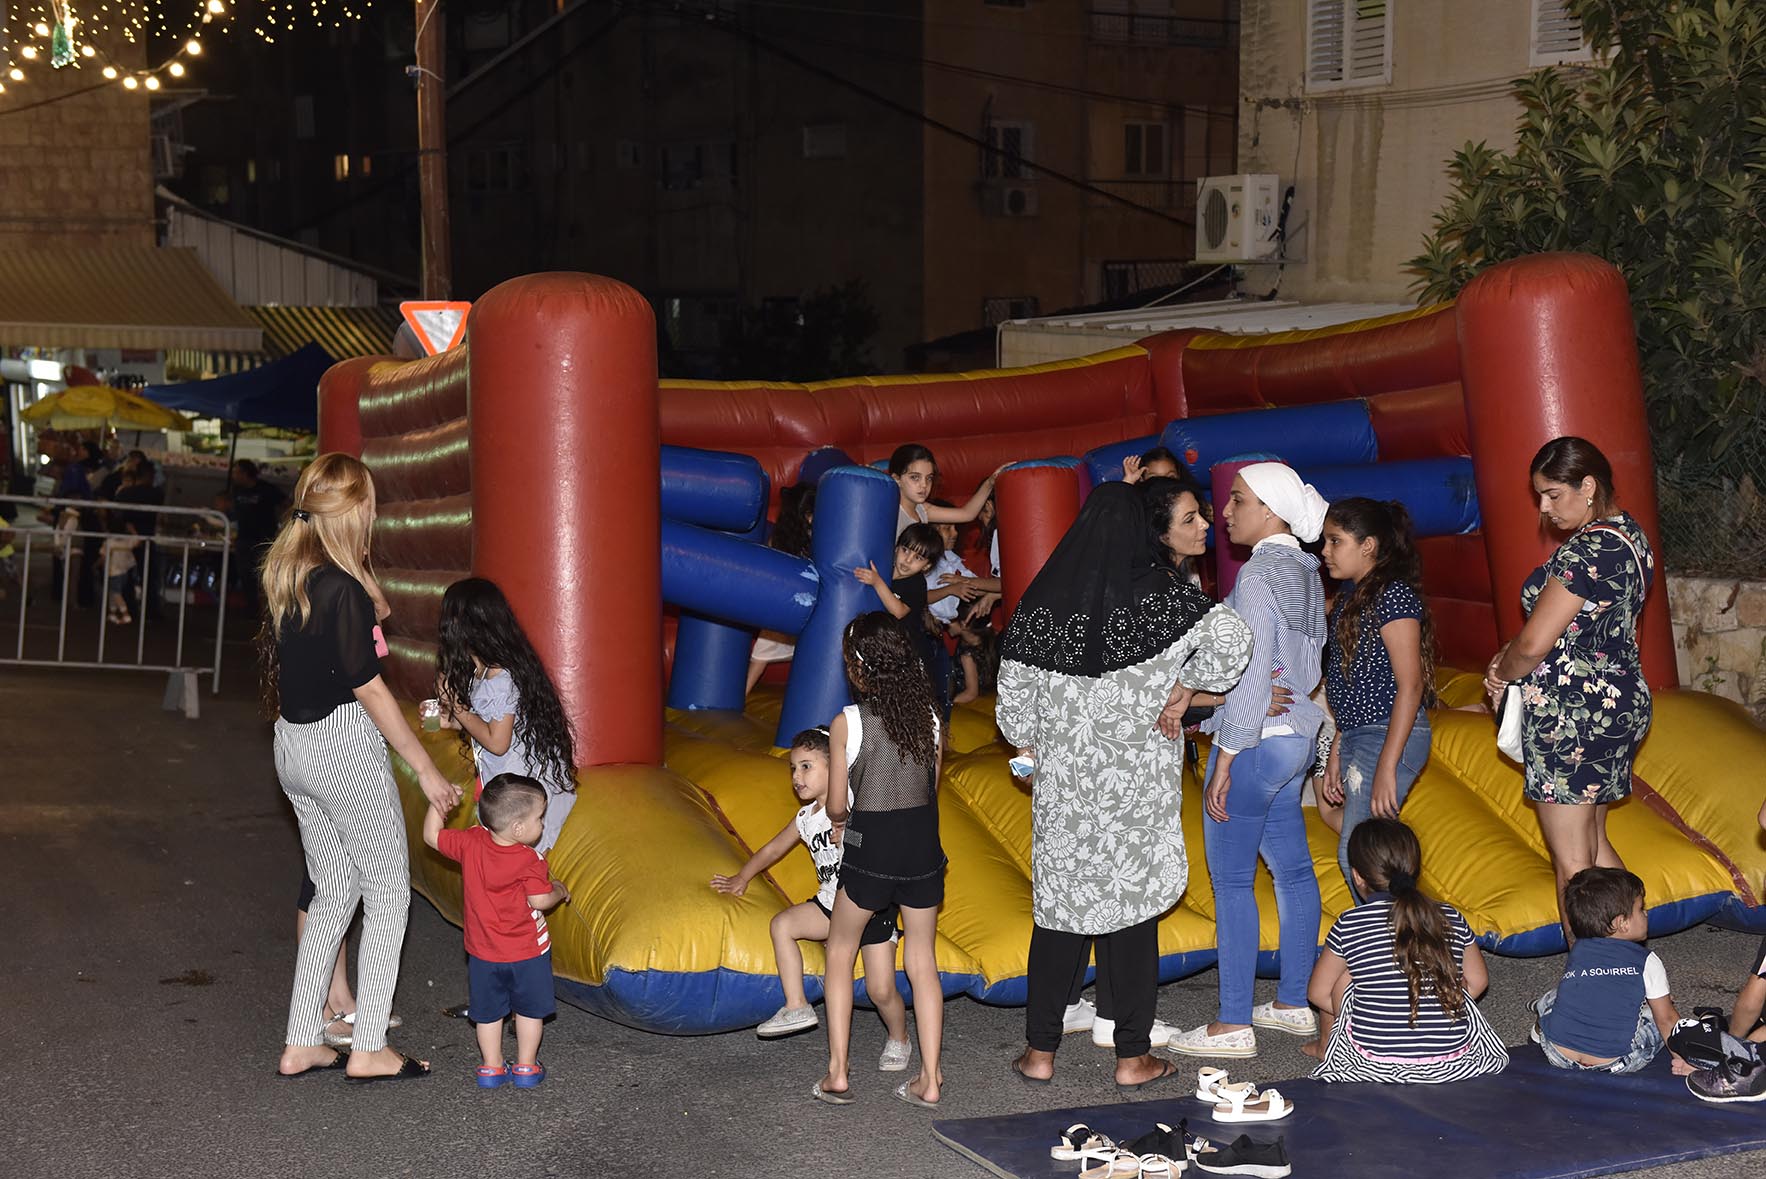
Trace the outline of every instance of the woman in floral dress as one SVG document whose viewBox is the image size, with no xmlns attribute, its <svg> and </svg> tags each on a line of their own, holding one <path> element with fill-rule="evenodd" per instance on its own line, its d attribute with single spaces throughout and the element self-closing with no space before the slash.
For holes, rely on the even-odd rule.
<svg viewBox="0 0 1766 1179">
<path fill-rule="evenodd" d="M 1643 676 L 1636 632 L 1638 616 L 1654 579 L 1654 556 L 1640 524 L 1616 504 L 1610 463 L 1594 445 L 1578 437 L 1559 437 L 1540 449 L 1529 469 L 1540 510 L 1555 531 L 1570 534 L 1551 557 L 1528 578 L 1521 593 L 1526 625 L 1489 663 L 1485 685 L 1494 705 L 1510 681 L 1521 681 L 1524 786 L 1527 799 L 1536 803 L 1542 832 L 1554 863 L 1561 920 L 1563 885 L 1580 870 L 1593 866 L 1623 868 L 1605 833 L 1608 807 L 1630 795 L 1634 758 L 1652 720 L 1651 694 Z"/>
<path fill-rule="evenodd" d="M 1034 754 L 1031 933 L 1026 1020 L 1028 1048 L 1013 1066 L 1028 1082 L 1045 1083 L 1051 1075 L 1070 989 L 1083 964 L 1089 939 L 1095 939 L 1100 991 L 1115 1022 L 1116 1081 L 1129 1091 L 1176 1075 L 1175 1066 L 1150 1054 L 1157 985 L 1157 920 L 1180 899 L 1189 879 L 1179 807 L 1183 751 L 1180 717 L 1193 691 L 1224 692 L 1235 683 L 1250 657 L 1250 631 L 1237 615 L 1155 564 L 1146 509 L 1135 487 L 1109 482 L 1093 489 L 1081 513 L 1029 587 L 1003 637 L 995 719 L 1008 741 Z"/>
</svg>

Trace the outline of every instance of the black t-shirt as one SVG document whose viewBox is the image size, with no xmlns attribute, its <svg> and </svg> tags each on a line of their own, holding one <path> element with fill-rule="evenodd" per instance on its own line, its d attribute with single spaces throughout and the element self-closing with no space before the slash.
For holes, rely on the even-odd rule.
<svg viewBox="0 0 1766 1179">
<path fill-rule="evenodd" d="M 231 490 L 234 518 L 238 524 L 240 544 L 248 549 L 273 540 L 278 529 L 282 506 L 286 498 L 281 489 L 274 485 L 261 480 L 251 487 L 234 486 Z"/>
<path fill-rule="evenodd" d="M 134 484 L 120 488 L 114 495 L 115 502 L 156 506 L 164 504 L 164 491 L 149 484 Z M 136 535 L 151 536 L 156 530 L 157 514 L 151 511 L 117 512 L 112 524 L 113 530 L 132 528 Z"/>
<path fill-rule="evenodd" d="M 280 716 L 288 722 L 304 724 L 324 719 L 338 707 L 354 701 L 354 691 L 382 673 L 376 646 L 374 603 L 360 583 L 335 566 L 324 565 L 314 571 L 306 582 L 312 609 L 303 627 L 296 613 L 286 618 L 278 639 Z"/>
</svg>

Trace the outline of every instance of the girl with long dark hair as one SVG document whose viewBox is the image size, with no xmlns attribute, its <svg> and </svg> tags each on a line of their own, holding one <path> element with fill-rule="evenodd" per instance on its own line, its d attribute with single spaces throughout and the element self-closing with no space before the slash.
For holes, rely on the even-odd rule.
<svg viewBox="0 0 1766 1179">
<path fill-rule="evenodd" d="M 541 782 L 549 794 L 538 851 L 542 855 L 554 845 L 576 798 L 573 732 L 554 684 L 500 588 L 487 578 L 466 578 L 451 584 L 443 598 L 438 647 L 438 693 L 443 705 L 444 724 L 460 729 L 462 743 L 473 757 L 480 785 L 503 773 L 515 773 Z"/>
<path fill-rule="evenodd" d="M 1431 1084 L 1502 1072 L 1508 1061 L 1506 1048 L 1473 1001 L 1486 989 L 1489 974 L 1465 919 L 1449 905 L 1431 900 L 1418 890 L 1421 851 L 1412 829 L 1395 819 L 1373 818 L 1358 825 L 1350 836 L 1348 852 L 1355 889 L 1366 896 L 1366 903 L 1343 914 L 1332 927 L 1309 983 L 1309 998 L 1324 1014 L 1320 1040 L 1302 1048 L 1323 1061 L 1313 1075 L 1318 1080 Z"/>
<path fill-rule="evenodd" d="M 1422 572 L 1410 517 L 1402 503 L 1354 497 L 1334 502 L 1325 518 L 1322 558 L 1328 574 L 1342 583 L 1329 619 L 1325 659 L 1325 693 L 1338 729 L 1326 766 L 1319 807 L 1322 820 L 1340 832 L 1339 865 L 1356 897 L 1347 845 L 1356 826 L 1371 815 L 1395 820 L 1430 755 L 1431 731 L 1427 709 L 1433 705 L 1434 625 L 1422 591 Z"/>
</svg>

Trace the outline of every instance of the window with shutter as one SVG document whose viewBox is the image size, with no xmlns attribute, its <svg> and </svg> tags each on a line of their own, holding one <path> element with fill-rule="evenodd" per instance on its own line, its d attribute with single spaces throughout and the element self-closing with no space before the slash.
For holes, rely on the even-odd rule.
<svg viewBox="0 0 1766 1179">
<path fill-rule="evenodd" d="M 1536 68 L 1562 64 L 1588 63 L 1594 60 L 1593 49 L 1586 42 L 1579 19 L 1570 12 L 1567 0 L 1532 0 L 1532 26 L 1529 61 L 1530 66 Z"/>
<path fill-rule="evenodd" d="M 1392 54 L 1389 0 L 1308 0 L 1307 19 L 1306 89 L 1311 92 L 1391 84 Z"/>
</svg>

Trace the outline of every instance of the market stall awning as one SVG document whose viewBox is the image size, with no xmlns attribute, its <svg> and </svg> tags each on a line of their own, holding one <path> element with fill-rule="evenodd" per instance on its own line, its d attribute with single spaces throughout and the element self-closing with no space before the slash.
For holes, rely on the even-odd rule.
<svg viewBox="0 0 1766 1179">
<path fill-rule="evenodd" d="M 237 374 L 200 381 L 150 386 L 140 392 L 156 404 L 199 416 L 307 431 L 317 430 L 317 388 L 320 377 L 335 361 L 322 347 L 310 343 L 289 356 Z"/>
<path fill-rule="evenodd" d="M 265 351 L 276 357 L 291 355 L 309 343 L 317 343 L 335 359 L 340 360 L 361 356 L 392 356 L 392 340 L 402 318 L 396 308 L 377 306 L 313 306 L 267 305 L 248 307 L 248 311 L 263 326 Z"/>
<path fill-rule="evenodd" d="M 0 346 L 153 350 L 189 348 L 217 351 L 257 352 L 262 348 L 262 326 L 228 296 L 191 249 L 114 246 L 110 247 L 0 250 Z"/>
</svg>

